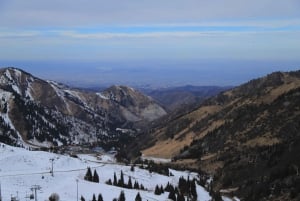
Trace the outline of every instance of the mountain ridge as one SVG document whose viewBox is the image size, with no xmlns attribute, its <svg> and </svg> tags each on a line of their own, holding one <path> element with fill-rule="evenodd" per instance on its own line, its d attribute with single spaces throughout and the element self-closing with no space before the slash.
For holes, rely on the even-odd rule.
<svg viewBox="0 0 300 201">
<path fill-rule="evenodd" d="M 236 189 L 230 193 L 246 200 L 272 200 L 277 197 L 283 198 L 280 200 L 297 200 L 297 194 L 295 189 L 300 189 L 299 183 L 300 179 L 298 171 L 300 158 L 298 152 L 300 124 L 300 109 L 298 104 L 300 100 L 300 70 L 291 72 L 275 72 L 264 77 L 252 80 L 242 85 L 221 93 L 203 102 L 200 107 L 179 117 L 172 119 L 168 122 L 150 129 L 148 138 L 141 142 L 142 152 L 144 156 L 160 157 L 173 159 L 173 164 L 186 167 L 194 167 L 214 176 L 213 188 L 217 191 L 227 192 L 227 189 Z"/>
<path fill-rule="evenodd" d="M 45 81 L 17 68 L 11 67 L 0 69 L 0 85 L 2 104 L 1 116 L 3 125 L 2 138 L 11 143 L 26 144 L 23 140 L 27 141 L 31 139 L 29 143 L 39 145 L 45 142 L 44 146 L 78 143 L 95 142 L 104 138 L 108 138 L 118 134 L 117 128 L 131 129 L 131 133 L 135 133 L 135 124 L 139 122 L 150 121 L 166 114 L 166 112 L 154 101 L 141 93 L 124 86 L 117 88 L 113 91 L 112 95 L 120 94 L 122 90 L 132 91 L 127 96 L 122 98 L 122 102 L 130 101 L 135 103 L 144 102 L 144 104 L 126 105 L 101 95 L 101 93 L 95 93 L 71 88 L 65 85 L 57 83 L 53 81 Z M 7 135 L 7 129 L 11 133 Z"/>
</svg>

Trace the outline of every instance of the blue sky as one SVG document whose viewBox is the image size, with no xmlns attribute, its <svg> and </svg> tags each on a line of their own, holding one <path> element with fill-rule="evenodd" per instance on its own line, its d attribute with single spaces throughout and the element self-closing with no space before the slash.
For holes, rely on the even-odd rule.
<svg viewBox="0 0 300 201">
<path fill-rule="evenodd" d="M 109 1 L 99 0 L 53 0 L 49 1 L 31 0 L 0 0 L 0 66 L 14 66 L 22 68 L 44 78 L 53 79 L 78 85 L 123 84 L 135 85 L 142 84 L 154 84 L 160 86 L 189 84 L 202 85 L 235 85 L 264 74 L 279 70 L 295 70 L 300 68 L 300 0 L 254 0 L 250 1 L 236 0 L 166 0 L 162 1 L 114 0 Z"/>
</svg>

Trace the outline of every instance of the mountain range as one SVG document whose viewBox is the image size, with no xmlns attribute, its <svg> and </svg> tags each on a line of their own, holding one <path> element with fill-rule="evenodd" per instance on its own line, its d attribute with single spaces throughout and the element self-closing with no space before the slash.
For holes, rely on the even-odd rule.
<svg viewBox="0 0 300 201">
<path fill-rule="evenodd" d="M 2 68 L 0 72 L 0 141 L 8 144 L 20 146 L 54 146 L 74 144 L 95 143 L 104 143 L 123 138 L 128 135 L 133 138 L 123 147 L 124 155 L 132 160 L 141 157 L 171 159 L 169 166 L 176 168 L 195 170 L 210 179 L 209 192 L 222 194 L 231 197 L 237 196 L 242 200 L 300 200 L 300 177 L 299 173 L 300 157 L 300 71 L 286 72 L 276 72 L 235 87 L 226 88 L 218 87 L 210 87 L 206 94 L 204 87 L 199 95 L 200 89 L 189 86 L 181 88 L 158 91 L 147 91 L 148 96 L 135 89 L 125 86 L 113 86 L 100 91 L 92 91 L 72 88 L 60 83 L 40 79 L 28 73 L 16 68 Z"/>
<path fill-rule="evenodd" d="M 204 100 L 217 94 L 223 91 L 233 88 L 229 86 L 227 87 L 213 86 L 201 86 L 185 85 L 187 86 L 174 87 L 170 87 L 154 89 L 145 89 L 141 88 L 140 90 L 146 94 L 154 99 L 170 112 L 177 112 L 186 108 L 186 107 L 190 108 L 188 109 L 195 108 Z"/>
<path fill-rule="evenodd" d="M 131 88 L 123 86 L 113 86 L 101 92 L 89 92 L 85 90 L 75 89 L 53 81 L 48 81 L 40 79 L 28 73 L 16 68 L 4 68 L 0 70 L 0 140 L 5 143 L 17 145 L 30 145 L 47 146 L 84 143 L 88 142 L 103 141 L 113 138 L 125 132 L 135 133 L 136 129 L 135 125 L 145 122 L 151 121 L 165 115 L 166 111 L 151 98 Z"/>
</svg>

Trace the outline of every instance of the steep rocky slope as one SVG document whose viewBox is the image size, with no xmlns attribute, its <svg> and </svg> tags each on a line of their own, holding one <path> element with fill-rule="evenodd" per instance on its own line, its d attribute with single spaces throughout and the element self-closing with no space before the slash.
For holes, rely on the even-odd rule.
<svg viewBox="0 0 300 201">
<path fill-rule="evenodd" d="M 150 136 L 143 141 L 147 146 L 143 145 L 143 155 L 150 156 L 173 158 L 174 164 L 198 168 L 214 176 L 213 190 L 236 195 L 246 200 L 299 200 L 300 180 L 299 172 L 300 162 L 299 148 L 300 142 L 300 71 L 286 73 L 278 72 L 259 79 L 254 80 L 228 91 L 224 92 L 213 98 L 207 100 L 197 109 L 192 112 L 174 119 L 165 124 L 149 130 Z"/>
<path fill-rule="evenodd" d="M 166 114 L 164 110 L 150 98 L 128 87 L 123 86 L 119 87 L 115 86 L 100 93 L 87 92 L 83 90 L 73 89 L 61 84 L 51 81 L 46 81 L 35 77 L 19 69 L 13 68 L 4 68 L 0 70 L 0 122 L 0 141 L 12 144 L 31 144 L 47 146 L 64 144 L 92 142 L 109 139 L 123 132 L 127 132 L 134 133 L 136 123 L 151 121 Z"/>
</svg>

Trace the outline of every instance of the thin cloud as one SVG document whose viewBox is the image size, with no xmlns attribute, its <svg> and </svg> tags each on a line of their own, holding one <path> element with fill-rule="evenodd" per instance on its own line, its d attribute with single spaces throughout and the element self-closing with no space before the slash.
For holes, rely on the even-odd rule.
<svg viewBox="0 0 300 201">
<path fill-rule="evenodd" d="M 41 35 L 41 33 L 37 31 L 21 31 L 13 32 L 9 32 L 3 31 L 5 32 L 0 32 L 0 38 L 22 38 L 35 37 Z"/>
<path fill-rule="evenodd" d="M 205 36 L 209 35 L 208 33 L 196 32 L 184 32 L 186 31 L 178 32 L 158 32 L 138 33 L 91 33 L 93 34 L 80 33 L 73 31 L 65 31 L 60 33 L 61 36 L 73 38 L 86 39 L 103 39 L 122 38 L 150 38 L 169 37 L 194 37 Z"/>
<path fill-rule="evenodd" d="M 86 0 L 54 0 L 50 1 L 30 0 L 23 1 L 11 0 L 1 0 L 0 10 L 1 26 L 12 27 L 32 27 L 36 26 L 40 27 L 59 26 L 67 27 L 82 26 L 99 26 L 107 24 L 113 24 L 117 25 L 128 24 L 147 24 L 192 23 L 196 23 L 237 19 L 242 20 L 252 20 L 257 21 L 269 19 L 299 19 L 300 15 L 300 4 L 299 0 L 286 0 L 282 1 L 264 0 L 240 1 L 242 0 L 228 0 L 224 1 L 216 0 L 212 0 L 208 1 L 204 0 L 164 0 L 140 1 L 112 0 L 108 1 L 94 0 L 84 1 Z"/>
</svg>

